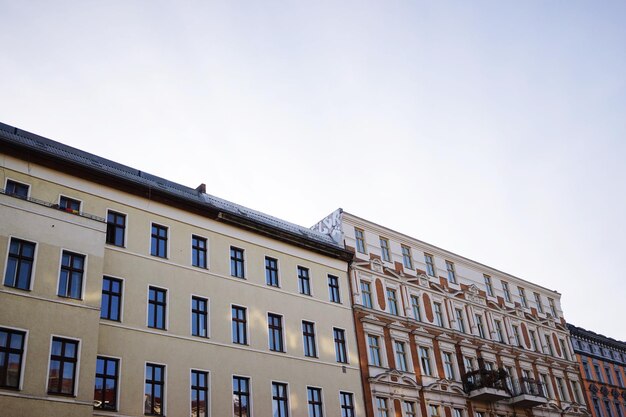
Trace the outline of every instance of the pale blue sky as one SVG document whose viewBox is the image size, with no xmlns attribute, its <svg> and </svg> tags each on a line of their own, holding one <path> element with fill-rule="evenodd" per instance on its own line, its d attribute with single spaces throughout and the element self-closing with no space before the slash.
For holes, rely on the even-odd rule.
<svg viewBox="0 0 626 417">
<path fill-rule="evenodd" d="M 626 3 L 621 1 L 450 1 L 220 2 L 106 1 L 47 2 L 0 0 L 0 121 L 28 130 L 193 187 L 205 181 L 207 192 L 303 225 L 312 225 L 337 207 L 560 292 L 567 319 L 572 323 L 626 341 L 624 262 L 626 214 Z"/>
</svg>

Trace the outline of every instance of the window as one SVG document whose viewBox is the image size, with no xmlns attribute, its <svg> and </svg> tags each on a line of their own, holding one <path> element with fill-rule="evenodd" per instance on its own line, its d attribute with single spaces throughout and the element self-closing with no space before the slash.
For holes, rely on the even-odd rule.
<svg viewBox="0 0 626 417">
<path fill-rule="evenodd" d="M 233 408 L 235 417 L 248 417 L 251 415 L 250 398 L 250 391 L 249 378 L 237 376 L 233 376 Z"/>
<path fill-rule="evenodd" d="M 457 324 L 457 330 L 463 333 L 465 333 L 465 327 L 462 309 L 455 309 L 456 320 Z"/>
<path fill-rule="evenodd" d="M 191 413 L 192 417 L 208 417 L 208 372 L 195 370 L 191 370 Z"/>
<path fill-rule="evenodd" d="M 5 193 L 12 196 L 25 199 L 28 197 L 29 185 L 21 183 L 8 179 L 6 185 Z"/>
<path fill-rule="evenodd" d="M 397 298 L 396 290 L 388 288 L 387 291 L 387 296 L 389 313 L 394 315 L 398 315 L 398 311 Z"/>
<path fill-rule="evenodd" d="M 494 322 L 495 324 L 497 341 L 501 343 L 505 343 L 505 340 L 503 331 L 502 322 L 498 320 L 495 320 Z"/>
<path fill-rule="evenodd" d="M 545 335 L 545 341 L 547 350 L 548 351 L 543 353 L 548 353 L 549 355 L 554 356 L 553 349 L 550 340 L 549 335 Z"/>
<path fill-rule="evenodd" d="M 363 307 L 372 308 L 372 302 L 371 285 L 370 283 L 365 281 L 361 281 L 360 285 L 361 287 L 361 295 Z"/>
<path fill-rule="evenodd" d="M 455 270 L 454 263 L 449 261 L 446 261 L 446 266 L 448 278 L 449 283 L 456 283 L 456 275 Z"/>
<path fill-rule="evenodd" d="M 232 343 L 247 345 L 247 313 L 246 308 L 238 306 L 232 306 L 231 310 L 232 320 Z"/>
<path fill-rule="evenodd" d="M 204 298 L 193 296 L 192 299 L 192 336 L 208 337 L 208 300 Z"/>
<path fill-rule="evenodd" d="M 559 339 L 559 341 L 563 355 L 564 358 L 569 361 L 570 359 L 569 350 L 566 343 L 564 339 Z"/>
<path fill-rule="evenodd" d="M 623 412 L 622 414 L 621 406 L 620 402 L 616 401 L 615 402 L 614 404 L 617 411 L 617 417 L 623 417 Z"/>
<path fill-rule="evenodd" d="M 492 287 L 491 277 L 488 275 L 483 275 L 486 288 L 486 292 L 488 296 L 494 296 L 493 285 Z"/>
<path fill-rule="evenodd" d="M 298 284 L 300 293 L 306 295 L 311 295 L 310 282 L 309 269 L 304 267 L 298 266 L 297 270 L 298 272 Z"/>
<path fill-rule="evenodd" d="M 486 338 L 486 336 L 483 323 L 482 316 L 476 314 L 475 317 L 478 334 L 481 338 Z"/>
<path fill-rule="evenodd" d="M 557 318 L 558 316 L 555 303 L 553 299 L 552 298 L 548 298 L 549 305 L 551 313 L 552 313 L 553 317 Z"/>
<path fill-rule="evenodd" d="M 419 296 L 415 295 L 411 295 L 410 297 L 413 314 L 414 317 L 417 321 L 421 321 L 421 314 Z"/>
<path fill-rule="evenodd" d="M 611 408 L 610 403 L 608 399 L 604 399 L 605 408 L 607 413 L 607 416 L 609 417 L 613 417 L 613 414 Z"/>
<path fill-rule="evenodd" d="M 63 250 L 62 257 L 62 261 L 59 281 L 58 296 L 79 299 L 82 297 L 82 291 L 83 279 L 85 256 Z"/>
<path fill-rule="evenodd" d="M 315 330 L 314 323 L 306 321 L 302 321 L 302 330 L 303 338 L 304 352 L 305 356 L 310 357 L 317 357 L 316 345 L 315 340 Z"/>
<path fill-rule="evenodd" d="M 19 389 L 20 383 L 26 333 L 25 332 L 4 328 L 0 328 L 0 388 L 4 388 Z"/>
<path fill-rule="evenodd" d="M 604 365 L 606 366 L 604 367 L 607 378 L 607 382 L 612 385 L 614 384 L 612 376 L 610 367 L 608 365 Z"/>
<path fill-rule="evenodd" d="M 328 275 L 329 298 L 331 302 L 340 303 L 339 281 L 337 276 Z"/>
<path fill-rule="evenodd" d="M 377 417 L 389 417 L 389 413 L 388 402 L 386 398 L 380 397 L 376 397 Z"/>
<path fill-rule="evenodd" d="M 520 297 L 521 303 L 522 306 L 526 308 L 528 307 L 528 305 L 524 288 L 520 287 L 518 287 L 518 292 Z"/>
<path fill-rule="evenodd" d="M 365 245 L 364 232 L 362 229 L 355 228 L 355 232 L 356 246 L 357 251 L 364 254 L 366 253 Z"/>
<path fill-rule="evenodd" d="M 563 401 L 568 401 L 568 397 L 566 395 L 564 383 L 563 378 L 557 377 L 556 376 L 557 388 L 560 400 Z"/>
<path fill-rule="evenodd" d="M 598 364 L 595 363 L 593 364 L 596 376 L 598 381 L 604 383 L 604 378 Z"/>
<path fill-rule="evenodd" d="M 453 357 L 452 353 L 447 352 L 443 352 L 442 355 L 443 356 L 444 372 L 446 379 L 450 380 L 454 380 L 455 378 L 454 366 Z"/>
<path fill-rule="evenodd" d="M 538 352 L 538 343 L 536 338 L 536 334 L 534 330 L 529 330 L 529 332 L 532 350 Z"/>
<path fill-rule="evenodd" d="M 156 415 L 161 416 L 165 415 L 164 404 L 165 395 L 164 390 L 165 386 L 165 366 L 148 363 L 146 365 L 146 373 L 144 397 L 144 414 L 149 415 Z"/>
<path fill-rule="evenodd" d="M 382 366 L 379 337 L 370 335 L 368 337 L 368 341 L 370 361 L 370 365 L 380 367 Z"/>
<path fill-rule="evenodd" d="M 618 385 L 622 388 L 624 388 L 623 380 L 622 379 L 621 372 L 619 368 L 619 366 L 615 365 L 615 371 L 617 379 Z"/>
<path fill-rule="evenodd" d="M 239 278 L 245 278 L 244 265 L 244 250 L 242 249 L 231 246 L 230 249 L 230 268 L 231 276 Z"/>
<path fill-rule="evenodd" d="M 401 245 L 401 249 L 403 261 L 403 266 L 408 269 L 413 269 L 412 256 L 410 247 L 403 245 Z"/>
<path fill-rule="evenodd" d="M 167 227 L 152 223 L 151 242 L 151 255 L 156 257 L 167 258 L 167 251 L 168 229 Z"/>
<path fill-rule="evenodd" d="M 419 350 L 420 361 L 422 369 L 423 374 L 427 376 L 433 376 L 431 368 L 431 366 L 429 354 L 429 349 L 425 347 L 420 347 Z"/>
<path fill-rule="evenodd" d="M 52 342 L 48 380 L 48 393 L 60 395 L 73 395 L 75 390 L 76 369 L 78 353 L 78 341 L 60 338 L 58 337 L 53 337 Z"/>
<path fill-rule="evenodd" d="M 115 411 L 117 410 L 117 398 L 119 371 L 119 360 L 106 357 L 98 356 L 96 364 L 95 384 L 94 391 L 94 408 L 99 409 Z"/>
<path fill-rule="evenodd" d="M 407 417 L 416 417 L 416 406 L 414 402 L 406 401 L 403 402 L 404 416 Z"/>
<path fill-rule="evenodd" d="M 121 321 L 121 314 L 122 280 L 105 276 L 103 279 L 102 289 L 101 308 L 100 318 L 110 320 L 117 321 Z"/>
<path fill-rule="evenodd" d="M 125 242 L 126 215 L 112 211 L 108 211 L 107 216 L 107 220 L 106 243 L 108 244 L 123 247 Z"/>
<path fill-rule="evenodd" d="M 511 296 L 509 288 L 508 283 L 504 281 L 501 282 L 505 298 L 505 301 L 510 302 L 511 302 Z"/>
<path fill-rule="evenodd" d="M 317 388 L 307 387 L 308 412 L 309 417 L 323 417 L 322 406 L 322 393 L 321 389 Z"/>
<path fill-rule="evenodd" d="M 587 380 L 593 380 L 590 370 L 589 365 L 586 359 L 582 359 L 583 368 L 584 370 L 585 376 Z"/>
<path fill-rule="evenodd" d="M 444 327 L 444 323 L 441 303 L 436 302 L 434 303 L 435 323 L 440 327 Z"/>
<path fill-rule="evenodd" d="M 579 404 L 583 404 L 582 400 L 581 402 L 581 397 L 579 389 L 579 385 L 577 381 L 573 380 L 571 382 L 572 390 L 575 400 L 576 403 Z"/>
<path fill-rule="evenodd" d="M 543 305 L 542 303 L 541 296 L 539 293 L 535 292 L 534 295 L 536 305 L 539 313 L 544 313 Z"/>
<path fill-rule="evenodd" d="M 520 347 L 522 346 L 521 342 L 521 338 L 520 333 L 519 326 L 515 325 L 512 325 L 513 334 L 514 338 L 515 345 Z"/>
<path fill-rule="evenodd" d="M 453 410 L 453 417 L 463 417 L 463 409 L 455 408 Z"/>
<path fill-rule="evenodd" d="M 427 275 L 435 277 L 436 276 L 436 272 L 433 257 L 432 255 L 425 253 L 424 256 L 426 267 L 426 269 Z"/>
<path fill-rule="evenodd" d="M 159 329 L 166 329 L 166 298 L 167 290 L 154 287 L 149 287 L 148 323 L 148 327 Z"/>
<path fill-rule="evenodd" d="M 269 343 L 269 348 L 273 351 L 284 352 L 283 331 L 282 316 L 275 314 L 269 313 L 268 316 Z"/>
<path fill-rule="evenodd" d="M 475 369 L 474 364 L 474 360 L 473 358 L 464 356 L 463 359 L 466 373 L 473 371 Z"/>
<path fill-rule="evenodd" d="M 59 209 L 72 213 L 77 214 L 80 212 L 81 202 L 75 199 L 63 196 L 60 196 L 59 205 Z"/>
<path fill-rule="evenodd" d="M 355 417 L 355 412 L 353 394 L 345 392 L 340 392 L 340 399 L 341 417 Z"/>
<path fill-rule="evenodd" d="M 540 374 L 540 378 L 544 388 L 546 397 L 550 399 L 553 399 L 553 397 L 551 389 L 551 383 L 550 385 L 548 381 L 549 381 L 548 376 L 547 374 Z"/>
<path fill-rule="evenodd" d="M 10 287 L 26 290 L 30 290 L 31 284 L 31 279 L 34 261 L 36 243 L 34 243 L 15 238 L 11 238 L 9 247 L 9 251 L 4 281 L 4 285 Z"/>
<path fill-rule="evenodd" d="M 439 407 L 438 405 L 429 405 L 429 416 L 432 417 L 438 417 L 440 416 Z M 485 417 L 483 416 L 478 416 L 481 417 Z"/>
<path fill-rule="evenodd" d="M 404 342 L 395 341 L 394 343 L 395 347 L 396 368 L 401 371 L 406 372 L 408 371 L 406 355 L 406 348 Z"/>
<path fill-rule="evenodd" d="M 345 330 L 337 328 L 333 328 L 334 344 L 335 345 L 336 361 L 340 363 L 348 363 L 346 345 L 345 334 Z"/>
<path fill-rule="evenodd" d="M 272 382 L 272 417 L 288 417 L 289 413 L 288 412 L 287 384 L 275 382 Z"/>
<path fill-rule="evenodd" d="M 207 269 L 207 239 L 196 235 L 192 235 L 192 266 L 203 268 Z"/>
<path fill-rule="evenodd" d="M 270 286 L 279 287 L 278 270 L 278 260 L 273 258 L 265 256 L 265 270 L 266 284 Z"/>
<path fill-rule="evenodd" d="M 599 402 L 597 398 L 592 398 L 593 403 L 595 411 L 595 415 L 599 417 L 603 417 L 602 411 L 600 407 Z"/>
<path fill-rule="evenodd" d="M 389 240 L 385 238 L 381 237 L 380 238 L 380 242 L 381 250 L 382 260 L 387 262 L 391 262 L 391 258 Z"/>
</svg>

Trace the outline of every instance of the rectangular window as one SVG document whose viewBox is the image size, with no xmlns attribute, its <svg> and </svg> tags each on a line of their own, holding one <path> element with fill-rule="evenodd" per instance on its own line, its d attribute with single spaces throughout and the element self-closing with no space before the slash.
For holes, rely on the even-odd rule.
<svg viewBox="0 0 626 417">
<path fill-rule="evenodd" d="M 144 397 L 144 414 L 149 415 L 156 415 L 161 416 L 165 415 L 164 410 L 165 395 L 164 391 L 165 387 L 165 366 L 148 363 L 146 365 L 146 373 Z"/>
<path fill-rule="evenodd" d="M 486 338 L 486 335 L 483 323 L 482 316 L 476 314 L 475 317 L 476 324 L 478 332 L 478 335 L 482 338 Z"/>
<path fill-rule="evenodd" d="M 345 334 L 345 330 L 337 328 L 333 328 L 334 341 L 336 357 L 336 361 L 340 363 L 348 363 L 346 345 Z"/>
<path fill-rule="evenodd" d="M 353 395 L 352 393 L 340 392 L 340 399 L 341 417 L 355 417 L 355 411 Z"/>
<path fill-rule="evenodd" d="M 456 283 L 456 276 L 454 263 L 449 261 L 446 261 L 446 270 L 447 268 L 448 281 L 451 283 Z"/>
<path fill-rule="evenodd" d="M 463 359 L 466 373 L 471 372 L 475 369 L 474 364 L 474 360 L 473 358 L 464 356 Z"/>
<path fill-rule="evenodd" d="M 82 295 L 82 291 L 85 257 L 86 256 L 66 251 L 63 251 L 62 256 L 62 261 L 59 282 L 58 295 L 62 297 L 81 299 Z"/>
<path fill-rule="evenodd" d="M 607 376 L 607 380 L 609 384 L 613 385 L 614 384 L 612 376 L 610 367 L 607 365 L 606 364 L 604 368 Z"/>
<path fill-rule="evenodd" d="M 81 202 L 78 200 L 63 196 L 60 196 L 59 205 L 59 209 L 68 212 L 75 214 L 79 214 L 80 212 Z"/>
<path fill-rule="evenodd" d="M 119 371 L 119 359 L 98 356 L 97 358 L 95 379 L 94 396 L 94 408 L 104 410 L 117 411 L 117 398 Z"/>
<path fill-rule="evenodd" d="M 382 366 L 379 337 L 370 335 L 368 335 L 368 342 L 370 361 L 370 365 L 380 367 Z"/>
<path fill-rule="evenodd" d="M 429 353 L 429 349 L 425 347 L 420 347 L 419 350 L 420 361 L 422 369 L 423 374 L 427 376 L 432 376 L 432 373 L 430 360 Z"/>
<path fill-rule="evenodd" d="M 322 406 L 322 392 L 320 388 L 307 387 L 308 417 L 323 417 Z"/>
<path fill-rule="evenodd" d="M 511 296 L 509 288 L 508 283 L 504 281 L 501 281 L 502 287 L 504 294 L 505 301 L 510 302 L 511 302 Z"/>
<path fill-rule="evenodd" d="M 401 249 L 403 261 L 403 266 L 408 269 L 413 269 L 412 256 L 410 247 L 403 245 L 401 245 Z"/>
<path fill-rule="evenodd" d="M 518 287 L 518 291 L 521 302 L 521 305 L 526 308 L 528 307 L 528 305 L 524 288 L 520 287 Z"/>
<path fill-rule="evenodd" d="M 539 351 L 538 347 L 538 343 L 536 338 L 536 334 L 534 330 L 529 330 L 530 339 L 531 343 L 532 350 L 537 352 Z"/>
<path fill-rule="evenodd" d="M 125 243 L 126 215 L 112 211 L 107 211 L 107 218 L 106 243 L 109 244 L 121 247 L 123 247 Z"/>
<path fill-rule="evenodd" d="M 275 382 L 272 382 L 272 417 L 289 417 L 288 407 L 287 384 Z"/>
<path fill-rule="evenodd" d="M 564 358 L 569 361 L 570 359 L 569 350 L 567 345 L 564 339 L 559 339 L 560 344 L 563 355 Z"/>
<path fill-rule="evenodd" d="M 273 258 L 265 256 L 265 270 L 266 284 L 270 286 L 279 287 L 278 270 L 278 260 Z"/>
<path fill-rule="evenodd" d="M 391 257 L 389 241 L 388 239 L 381 237 L 380 238 L 380 242 L 381 250 L 382 260 L 387 262 L 391 262 Z"/>
<path fill-rule="evenodd" d="M 554 356 L 553 350 L 549 335 L 545 335 L 544 339 L 546 344 L 547 352 L 543 352 L 553 356 Z"/>
<path fill-rule="evenodd" d="M 415 417 L 417 416 L 416 411 L 416 406 L 414 402 L 406 401 L 404 401 L 403 404 L 404 413 L 404 417 Z"/>
<path fill-rule="evenodd" d="M 196 235 L 192 235 L 192 266 L 203 268 L 207 269 L 207 239 Z"/>
<path fill-rule="evenodd" d="M 426 267 L 427 276 L 428 275 L 434 277 L 436 276 L 436 272 L 434 262 L 433 256 L 429 254 L 425 253 L 424 256 Z"/>
<path fill-rule="evenodd" d="M 488 296 L 494 296 L 494 293 L 491 278 L 489 275 L 485 275 L 484 273 L 484 280 L 486 288 L 486 292 Z"/>
<path fill-rule="evenodd" d="M 22 367 L 26 334 L 25 332 L 4 328 L 0 328 L 0 388 L 19 389 Z"/>
<path fill-rule="evenodd" d="M 455 408 L 453 410 L 453 417 L 463 417 L 463 409 Z"/>
<path fill-rule="evenodd" d="M 153 223 L 151 231 L 151 255 L 156 257 L 167 258 L 167 251 L 168 229 L 167 227 Z"/>
<path fill-rule="evenodd" d="M 389 313 L 394 315 L 398 315 L 397 295 L 395 290 L 393 289 L 388 288 L 387 291 L 387 297 Z"/>
<path fill-rule="evenodd" d="M 610 404 L 609 400 L 605 399 L 604 401 L 605 405 L 605 407 L 607 414 L 608 417 L 613 417 L 613 415 Z"/>
<path fill-rule="evenodd" d="M 598 381 L 604 383 L 604 378 L 598 364 L 595 363 L 593 364 L 596 376 Z"/>
<path fill-rule="evenodd" d="M 6 185 L 5 193 L 12 196 L 25 199 L 28 197 L 29 185 L 21 183 L 8 179 Z"/>
<path fill-rule="evenodd" d="M 522 346 L 521 339 L 522 341 L 520 333 L 519 326 L 515 325 L 512 325 L 512 327 L 514 339 L 515 346 L 517 346 L 521 347 Z"/>
<path fill-rule="evenodd" d="M 603 415 L 602 411 L 600 407 L 599 400 L 596 398 L 592 398 L 593 403 L 595 412 L 595 415 L 598 417 L 603 417 Z"/>
<path fill-rule="evenodd" d="M 302 321 L 302 330 L 303 338 L 304 352 L 305 356 L 310 357 L 317 357 L 316 345 L 315 338 L 315 328 L 314 323 L 306 321 Z"/>
<path fill-rule="evenodd" d="M 298 272 L 298 284 L 300 293 L 306 295 L 311 295 L 310 282 L 309 269 L 304 267 L 298 266 L 297 270 Z"/>
<path fill-rule="evenodd" d="M 232 318 L 232 343 L 247 345 L 247 312 L 246 308 L 238 306 L 232 306 L 231 312 Z"/>
<path fill-rule="evenodd" d="M 565 388 L 563 379 L 559 377 L 556 377 L 557 386 L 559 397 L 561 401 L 568 401 L 568 399 L 565 392 Z"/>
<path fill-rule="evenodd" d="M 338 277 L 332 275 L 328 275 L 329 298 L 331 302 L 340 303 L 339 281 Z"/>
<path fill-rule="evenodd" d="M 586 359 L 582 359 L 583 368 L 584 370 L 585 376 L 587 380 L 593 380 L 590 370 L 588 362 L 587 363 Z"/>
<path fill-rule="evenodd" d="M 250 394 L 250 389 L 249 378 L 237 376 L 233 376 L 233 408 L 235 417 L 251 417 Z"/>
<path fill-rule="evenodd" d="M 364 231 L 361 229 L 355 228 L 355 232 L 356 246 L 357 251 L 364 254 L 366 253 L 365 244 Z"/>
<path fill-rule="evenodd" d="M 31 284 L 31 279 L 34 262 L 36 244 L 34 243 L 15 238 L 11 238 L 9 247 L 9 251 L 4 281 L 4 286 L 26 290 L 30 290 Z"/>
<path fill-rule="evenodd" d="M 283 329 L 282 316 L 275 314 L 269 313 L 268 316 L 269 345 L 270 350 L 280 352 L 284 352 L 283 333 Z"/>
<path fill-rule="evenodd" d="M 440 327 L 444 327 L 444 323 L 443 316 L 442 307 L 441 303 L 436 302 L 432 304 L 434 305 L 435 320 L 435 323 Z"/>
<path fill-rule="evenodd" d="M 48 379 L 48 393 L 60 395 L 73 395 L 75 391 L 75 385 L 78 350 L 79 346 L 78 341 L 54 337 L 53 336 Z"/>
<path fill-rule="evenodd" d="M 117 321 L 121 320 L 122 288 L 122 280 L 105 276 L 103 279 L 101 303 L 101 311 L 100 318 L 110 320 Z"/>
<path fill-rule="evenodd" d="M 360 285 L 361 287 L 361 297 L 363 306 L 368 308 L 372 308 L 372 302 L 371 285 L 370 283 L 365 281 L 361 281 Z"/>
<path fill-rule="evenodd" d="M 148 327 L 159 329 L 166 329 L 166 296 L 167 292 L 166 290 L 154 287 L 149 287 L 148 314 Z"/>
<path fill-rule="evenodd" d="M 494 322 L 495 324 L 497 341 L 501 343 L 505 343 L 505 339 L 502 324 L 502 322 L 498 320 L 495 320 Z"/>
<path fill-rule="evenodd" d="M 558 316 L 555 303 L 553 299 L 552 298 L 548 298 L 549 305 L 551 313 L 552 313 L 553 317 L 557 318 Z"/>
<path fill-rule="evenodd" d="M 191 417 L 208 417 L 208 372 L 195 370 L 191 370 L 191 375 Z"/>
<path fill-rule="evenodd" d="M 550 386 L 548 376 L 547 374 L 540 374 L 540 378 L 543 385 L 544 391 L 545 389 L 545 394 L 548 399 L 552 399 L 553 397 Z"/>
<path fill-rule="evenodd" d="M 386 398 L 380 397 L 376 397 L 377 417 L 389 417 L 389 413 L 388 402 Z"/>
<path fill-rule="evenodd" d="M 617 417 L 623 417 L 623 413 L 622 411 L 620 402 L 616 401 L 615 402 L 614 404 L 617 411 Z"/>
<path fill-rule="evenodd" d="M 453 357 L 452 353 L 447 352 L 443 352 L 442 355 L 443 355 L 444 371 L 444 372 L 446 379 L 450 380 L 454 380 L 455 378 L 454 366 Z"/>
<path fill-rule="evenodd" d="M 208 337 L 208 300 L 204 298 L 194 296 L 192 299 L 192 336 Z"/>
<path fill-rule="evenodd" d="M 539 313 L 544 313 L 543 305 L 542 303 L 541 296 L 539 293 L 535 292 L 534 295 L 536 305 Z"/>
<path fill-rule="evenodd" d="M 440 416 L 439 407 L 438 405 L 429 405 L 429 416 L 432 417 L 438 417 Z M 476 416 L 479 417 L 485 417 L 483 416 Z"/>
<path fill-rule="evenodd" d="M 406 355 L 406 350 L 405 343 L 397 341 L 394 342 L 395 347 L 396 367 L 399 371 L 407 372 L 408 370 Z"/>
<path fill-rule="evenodd" d="M 579 389 L 579 385 L 577 381 L 572 380 L 571 382 L 572 390 L 575 400 L 576 403 L 579 404 L 583 404 L 583 402 L 581 400 L 580 392 Z"/>
<path fill-rule="evenodd" d="M 457 330 L 463 333 L 465 333 L 465 327 L 463 313 L 462 309 L 455 309 L 456 318 L 457 326 Z"/>
<path fill-rule="evenodd" d="M 417 321 L 421 321 L 421 314 L 419 296 L 415 295 L 410 296 L 413 315 L 413 316 Z"/>
<path fill-rule="evenodd" d="M 230 270 L 231 276 L 239 278 L 245 278 L 244 263 L 244 250 L 236 247 L 230 246 Z"/>
<path fill-rule="evenodd" d="M 619 366 L 615 365 L 615 368 L 618 385 L 622 388 L 624 388 L 623 380 L 621 374 L 621 372 Z"/>
</svg>

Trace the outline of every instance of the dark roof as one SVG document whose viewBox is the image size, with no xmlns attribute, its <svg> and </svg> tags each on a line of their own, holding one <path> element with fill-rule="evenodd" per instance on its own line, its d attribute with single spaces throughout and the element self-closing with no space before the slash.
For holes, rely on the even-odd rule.
<svg viewBox="0 0 626 417">
<path fill-rule="evenodd" d="M 570 332 L 572 336 L 577 337 L 582 337 L 593 340 L 598 343 L 602 343 L 613 347 L 617 349 L 626 350 L 626 342 L 621 341 L 605 336 L 572 324 L 568 323 L 567 325 Z"/>
<path fill-rule="evenodd" d="M 28 132 L 0 122 L 0 143 L 2 147 L 22 158 L 36 158 L 38 162 L 45 162 L 57 169 L 62 169 L 65 164 L 81 168 L 81 172 L 87 172 L 110 186 L 125 185 L 124 190 L 139 193 L 148 189 L 150 196 L 159 194 L 166 202 L 181 203 L 185 207 L 193 207 L 195 212 L 201 212 L 217 220 L 226 222 L 313 250 L 332 256 L 347 260 L 351 259 L 351 254 L 327 235 L 205 193 L 200 191 L 98 156 L 44 137 Z M 102 181 L 103 178 L 116 181 Z"/>
</svg>

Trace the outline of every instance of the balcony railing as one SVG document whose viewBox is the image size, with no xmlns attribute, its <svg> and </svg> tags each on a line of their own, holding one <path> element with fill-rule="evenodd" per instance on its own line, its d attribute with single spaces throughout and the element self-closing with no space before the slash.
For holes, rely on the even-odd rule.
<svg viewBox="0 0 626 417">
<path fill-rule="evenodd" d="M 522 379 L 510 380 L 509 383 L 509 390 L 512 396 L 510 403 L 523 408 L 531 408 L 535 406 L 547 403 L 546 388 L 543 383 L 530 378 L 520 378 Z"/>
<path fill-rule="evenodd" d="M 494 370 L 480 369 L 478 370 L 469 372 L 464 376 L 463 381 L 466 392 L 470 392 L 478 389 L 489 388 L 508 391 L 507 383 L 508 373 L 503 369 Z"/>
</svg>

